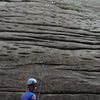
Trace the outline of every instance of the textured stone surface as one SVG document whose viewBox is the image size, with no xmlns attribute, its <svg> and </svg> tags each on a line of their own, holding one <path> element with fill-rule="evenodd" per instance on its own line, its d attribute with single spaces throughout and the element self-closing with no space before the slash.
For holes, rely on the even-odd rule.
<svg viewBox="0 0 100 100">
<path fill-rule="evenodd" d="M 41 100 L 56 100 L 54 99 L 61 100 L 100 100 L 100 20 L 100 1 L 98 0 L 95 2 L 88 0 L 89 1 L 77 0 L 73 1 L 63 0 L 64 1 L 58 0 L 53 1 L 45 0 L 30 0 L 33 2 L 0 2 L 0 77 L 0 100 L 19 100 L 22 93 L 25 89 L 25 83 L 29 77 L 35 77 L 39 80 L 42 80 L 43 83 L 41 95 Z"/>
</svg>

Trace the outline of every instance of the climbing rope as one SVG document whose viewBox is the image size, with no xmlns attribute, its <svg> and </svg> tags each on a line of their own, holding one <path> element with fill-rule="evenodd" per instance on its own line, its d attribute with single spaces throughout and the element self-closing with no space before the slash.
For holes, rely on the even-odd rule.
<svg viewBox="0 0 100 100">
<path fill-rule="evenodd" d="M 42 81 L 44 70 L 44 64 L 40 65 L 41 70 L 40 68 L 41 72 L 41 81 L 40 82 L 38 95 L 37 100 L 41 100 L 40 97 L 42 89 L 43 81 Z"/>
<path fill-rule="evenodd" d="M 45 65 L 43 60 L 41 66 L 40 64 L 41 77 L 40 83 L 39 86 L 39 90 L 37 100 L 41 100 L 41 98 L 40 98 L 42 90 L 43 82 L 42 80 L 44 71 L 44 65 Z M 55 0 L 50 0 L 50 2 L 48 2 L 52 5 L 53 5 L 54 8 L 53 8 L 55 11 Z M 49 35 L 48 38 L 47 45 L 49 41 Z M 44 59 L 44 56 L 41 58 Z M 47 12 L 42 12 L 45 13 Z"/>
</svg>

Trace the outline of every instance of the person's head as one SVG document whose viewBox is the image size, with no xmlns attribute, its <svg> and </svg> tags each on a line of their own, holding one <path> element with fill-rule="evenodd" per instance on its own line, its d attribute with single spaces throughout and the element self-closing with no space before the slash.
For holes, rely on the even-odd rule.
<svg viewBox="0 0 100 100">
<path fill-rule="evenodd" d="M 37 80 L 34 78 L 29 78 L 27 82 L 27 86 L 29 90 L 29 91 L 34 92 L 37 90 L 38 86 L 37 84 L 38 84 Z"/>
</svg>

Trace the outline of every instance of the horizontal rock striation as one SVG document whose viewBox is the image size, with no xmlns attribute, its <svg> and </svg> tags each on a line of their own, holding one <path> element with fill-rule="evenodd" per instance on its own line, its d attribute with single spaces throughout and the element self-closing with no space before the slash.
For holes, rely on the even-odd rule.
<svg viewBox="0 0 100 100">
<path fill-rule="evenodd" d="M 41 94 L 41 100 L 56 100 L 54 99 L 61 100 L 99 100 L 100 98 L 100 40 L 100 12 L 99 1 L 93 2 L 89 0 L 87 1 L 78 0 L 74 2 L 70 0 L 71 1 L 65 0 L 66 1 L 57 0 L 53 1 L 45 0 L 39 1 L 41 0 L 34 0 L 30 2 L 19 2 L 20 0 L 14 0 L 18 2 L 1 2 L 0 3 L 0 77 L 0 100 L 19 100 L 21 95 L 25 90 L 26 86 L 26 82 L 29 77 L 36 77 L 38 80 L 43 82 Z"/>
</svg>

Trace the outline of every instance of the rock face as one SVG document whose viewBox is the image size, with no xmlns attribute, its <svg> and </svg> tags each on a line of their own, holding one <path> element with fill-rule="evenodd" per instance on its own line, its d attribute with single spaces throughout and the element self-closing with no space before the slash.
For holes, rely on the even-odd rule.
<svg viewBox="0 0 100 100">
<path fill-rule="evenodd" d="M 91 0 L 86 1 L 80 0 L 75 0 L 74 2 L 70 0 L 57 0 L 53 1 L 45 0 L 30 0 L 33 2 L 0 2 L 0 77 L 0 100 L 20 100 L 20 97 L 26 86 L 25 83 L 29 77 L 34 77 L 43 82 L 41 94 L 40 100 L 44 100 L 100 100 L 100 1 L 98 0 L 95 2 Z M 17 0 L 15 1 L 21 1 Z"/>
</svg>

